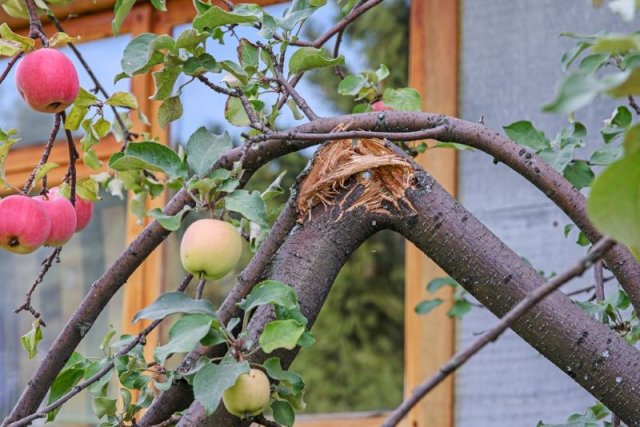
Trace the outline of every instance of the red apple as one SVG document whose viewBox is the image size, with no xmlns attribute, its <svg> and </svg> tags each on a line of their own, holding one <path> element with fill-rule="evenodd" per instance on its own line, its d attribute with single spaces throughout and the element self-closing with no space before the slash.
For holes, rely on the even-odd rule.
<svg viewBox="0 0 640 427">
<path fill-rule="evenodd" d="M 211 219 L 201 219 L 190 225 L 183 236 L 180 247 L 180 256 L 184 269 L 197 277 L 201 274 L 209 280 L 215 280 L 221 278 L 230 272 L 239 261 L 242 253 L 242 238 L 231 224 L 223 221 Z"/>
<path fill-rule="evenodd" d="M 76 229 L 77 221 L 75 210 L 70 201 L 62 197 L 48 197 L 38 196 L 34 198 L 40 203 L 48 214 L 51 219 L 51 227 L 47 238 L 44 244 L 50 246 L 62 246 L 72 237 Z"/>
<path fill-rule="evenodd" d="M 92 219 L 94 208 L 93 202 L 87 200 L 80 197 L 76 194 L 75 201 L 75 210 L 77 219 L 76 232 L 78 232 L 84 229 Z M 58 193 L 58 188 L 54 187 L 49 190 L 49 197 L 64 197 Z"/>
<path fill-rule="evenodd" d="M 268 378 L 261 370 L 252 368 L 248 374 L 241 374 L 237 379 L 234 385 L 223 392 L 223 402 L 228 412 L 241 418 L 258 415 L 264 411 L 267 407 L 270 399 L 271 390 Z"/>
<path fill-rule="evenodd" d="M 386 105 L 383 101 L 379 100 L 379 101 L 374 102 L 371 106 L 374 112 L 388 111 L 393 110 L 393 108 Z"/>
<path fill-rule="evenodd" d="M 79 82 L 77 73 L 73 64 L 63 53 L 51 48 L 41 48 L 26 55 L 19 63 L 16 70 L 16 82 L 18 90 L 23 98 L 31 108 L 37 111 L 47 113 L 57 113 L 69 106 L 76 99 L 79 89 Z"/>
<path fill-rule="evenodd" d="M 0 200 L 0 247 L 15 253 L 26 254 L 33 252 L 45 242 L 49 234 L 51 227 L 51 220 L 44 208 L 38 201 L 24 195 L 12 195 Z"/>
</svg>

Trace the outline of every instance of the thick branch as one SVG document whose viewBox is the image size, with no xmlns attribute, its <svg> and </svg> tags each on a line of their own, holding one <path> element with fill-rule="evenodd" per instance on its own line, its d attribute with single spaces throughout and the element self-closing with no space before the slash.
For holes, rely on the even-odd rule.
<svg viewBox="0 0 640 427">
<path fill-rule="evenodd" d="M 487 345 L 493 342 L 524 314 L 550 294 L 573 278 L 580 276 L 598 260 L 614 245 L 613 241 L 603 237 L 585 257 L 572 267 L 561 274 L 555 277 L 544 285 L 535 289 L 509 311 L 498 323 L 469 346 L 453 356 L 428 380 L 420 384 L 413 390 L 413 394 L 391 413 L 387 420 L 383 423 L 382 427 L 395 427 L 413 407 L 438 385 Z"/>
<path fill-rule="evenodd" d="M 503 316 L 530 293 L 543 285 L 544 280 L 535 270 L 512 251 L 457 202 L 427 173 L 416 173 L 414 187 L 406 194 L 417 211 L 400 217 L 393 227 L 411 241 L 484 305 L 497 316 Z M 554 292 L 513 323 L 512 329 L 544 356 L 632 426 L 640 426 L 640 395 L 634 391 L 640 389 L 640 372 L 636 367 L 640 362 L 640 352 L 629 345 L 611 329 L 589 316 L 562 293 Z"/>
</svg>

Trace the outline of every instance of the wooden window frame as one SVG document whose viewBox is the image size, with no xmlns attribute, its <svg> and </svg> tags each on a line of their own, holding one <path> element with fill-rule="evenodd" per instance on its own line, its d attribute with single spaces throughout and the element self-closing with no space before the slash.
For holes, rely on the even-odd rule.
<svg viewBox="0 0 640 427">
<path fill-rule="evenodd" d="M 442 2 L 437 0 L 413 0 L 411 5 L 409 84 L 422 93 L 424 111 L 453 115 L 457 113 L 459 1 Z M 427 316 L 417 316 L 411 308 L 424 299 L 434 297 L 426 293 L 425 284 L 444 273 L 411 244 L 407 242 L 405 262 L 405 395 L 409 395 L 414 387 L 437 370 L 455 351 L 455 322 L 445 315 L 448 308 L 445 304 Z M 150 304 L 164 291 L 164 252 L 162 244 L 132 275 L 125 287 L 122 328 L 124 332 L 136 334 L 146 325 L 142 321 L 132 325 L 130 320 L 137 311 Z M 147 2 L 136 5 L 122 25 L 121 34 L 129 33 L 134 37 L 144 31 L 170 35 L 176 26 L 192 21 L 194 15 L 191 0 L 168 0 L 169 13 L 158 12 Z M 79 16 L 62 23 L 69 34 L 82 34 L 82 42 L 100 39 L 112 36 L 111 27 L 113 0 L 78 0 L 70 5 L 55 9 L 61 17 L 73 12 Z M 454 427 L 454 380 L 450 377 L 416 407 L 402 425 L 414 427 Z M 456 195 L 457 179 L 457 158 L 454 150 L 433 150 L 418 159 L 451 194 Z M 296 426 L 317 427 L 329 425 L 336 427 L 360 427 L 379 426 L 385 414 L 375 413 L 356 413 L 352 414 L 325 414 L 302 416 Z M 12 182 L 24 182 L 41 155 L 42 145 L 12 150 L 7 163 L 7 175 Z M 160 103 L 149 99 L 153 92 L 153 82 L 150 75 L 139 75 L 132 78 L 131 90 L 138 100 L 140 108 L 148 117 L 156 117 Z M 55 143 L 49 159 L 63 166 L 49 174 L 49 184 L 55 185 L 62 181 L 68 161 L 66 143 Z M 133 117 L 135 132 L 150 131 L 165 144 L 169 143 L 169 129 L 161 129 L 154 119 L 149 127 Z M 130 243 L 150 221 L 148 217 L 141 225 L 127 208 L 126 242 Z M 121 146 L 110 135 L 96 146 L 98 157 L 104 161 Z M 0 11 L 0 17 L 14 29 L 26 31 L 26 21 L 9 17 Z M 151 349 L 158 344 L 159 333 L 148 337 L 147 356 L 151 356 Z M 147 202 L 149 208 L 164 206 L 166 199 L 160 197 Z M 79 178 L 95 172 L 78 163 L 77 171 Z M 257 4 L 264 6 L 286 2 L 288 0 L 255 0 Z M 451 302 L 452 290 L 442 289 L 437 296 Z M 51 25 L 45 25 L 47 35 L 55 32 Z"/>
</svg>

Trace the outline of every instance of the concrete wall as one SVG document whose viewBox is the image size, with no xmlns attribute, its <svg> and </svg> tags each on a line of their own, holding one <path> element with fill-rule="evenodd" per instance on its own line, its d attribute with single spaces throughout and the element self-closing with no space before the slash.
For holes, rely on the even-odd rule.
<svg viewBox="0 0 640 427">
<path fill-rule="evenodd" d="M 560 55 L 575 42 L 559 36 L 562 31 L 591 34 L 603 29 L 620 32 L 632 29 L 606 8 L 594 9 L 589 0 L 462 0 L 461 35 L 460 113 L 462 118 L 475 121 L 483 117 L 486 124 L 497 130 L 517 120 L 529 119 L 551 139 L 567 122 L 565 118 L 540 112 L 541 106 L 553 99 L 560 76 Z M 569 378 L 548 362 L 513 333 L 508 333 L 483 351 L 458 373 L 456 391 L 456 427 L 532 427 L 541 419 L 547 422 L 562 422 L 573 412 L 582 412 L 596 401 Z M 460 155 L 459 193 L 462 203 L 513 249 L 540 270 L 560 272 L 585 252 L 574 243 L 575 235 L 565 240 L 562 227 L 570 221 L 536 189 L 504 165 L 494 165 L 491 158 L 479 152 L 465 152 Z M 482 309 L 475 309 L 459 324 L 458 347 L 462 348 L 495 323 L 495 316 Z M 603 119 L 608 118 L 615 104 L 603 99 L 596 107 L 580 111 L 576 117 L 590 129 L 588 139 L 592 145 L 600 143 L 599 129 Z M 591 276 L 568 285 L 573 288 L 590 284 Z"/>
</svg>

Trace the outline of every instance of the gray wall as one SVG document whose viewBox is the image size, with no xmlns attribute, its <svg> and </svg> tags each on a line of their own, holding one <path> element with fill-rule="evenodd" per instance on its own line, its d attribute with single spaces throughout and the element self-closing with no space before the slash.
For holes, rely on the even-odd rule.
<svg viewBox="0 0 640 427">
<path fill-rule="evenodd" d="M 530 120 L 551 139 L 567 122 L 566 118 L 542 113 L 540 107 L 553 99 L 557 83 L 561 77 L 560 60 L 562 53 L 574 43 L 558 35 L 564 31 L 591 34 L 603 29 L 614 31 L 631 31 L 630 27 L 606 8 L 593 9 L 590 0 L 462 0 L 460 107 L 461 118 L 477 122 L 483 115 L 486 125 L 502 132 L 502 126 L 523 119 Z M 534 427 L 540 418 L 547 422 L 562 422 L 573 412 L 582 412 L 595 401 L 569 378 L 544 359 L 513 333 L 508 333 L 486 349 L 459 372 L 456 379 L 456 427 Z M 494 165 L 489 157 L 479 152 L 465 152 L 460 155 L 459 193 L 462 203 L 513 249 L 540 270 L 560 272 L 585 252 L 574 243 L 575 235 L 565 240 L 561 229 L 570 221 L 536 189 L 503 165 Z M 468 345 L 477 335 L 495 324 L 495 317 L 485 310 L 475 309 L 460 322 L 458 334 L 458 349 Z M 599 101 L 597 107 L 580 111 L 577 116 L 591 131 L 588 137 L 592 144 L 601 142 L 598 131 L 603 119 L 608 118 L 614 105 L 610 100 Z M 569 288 L 589 285 L 591 277 L 572 282 Z"/>
</svg>

